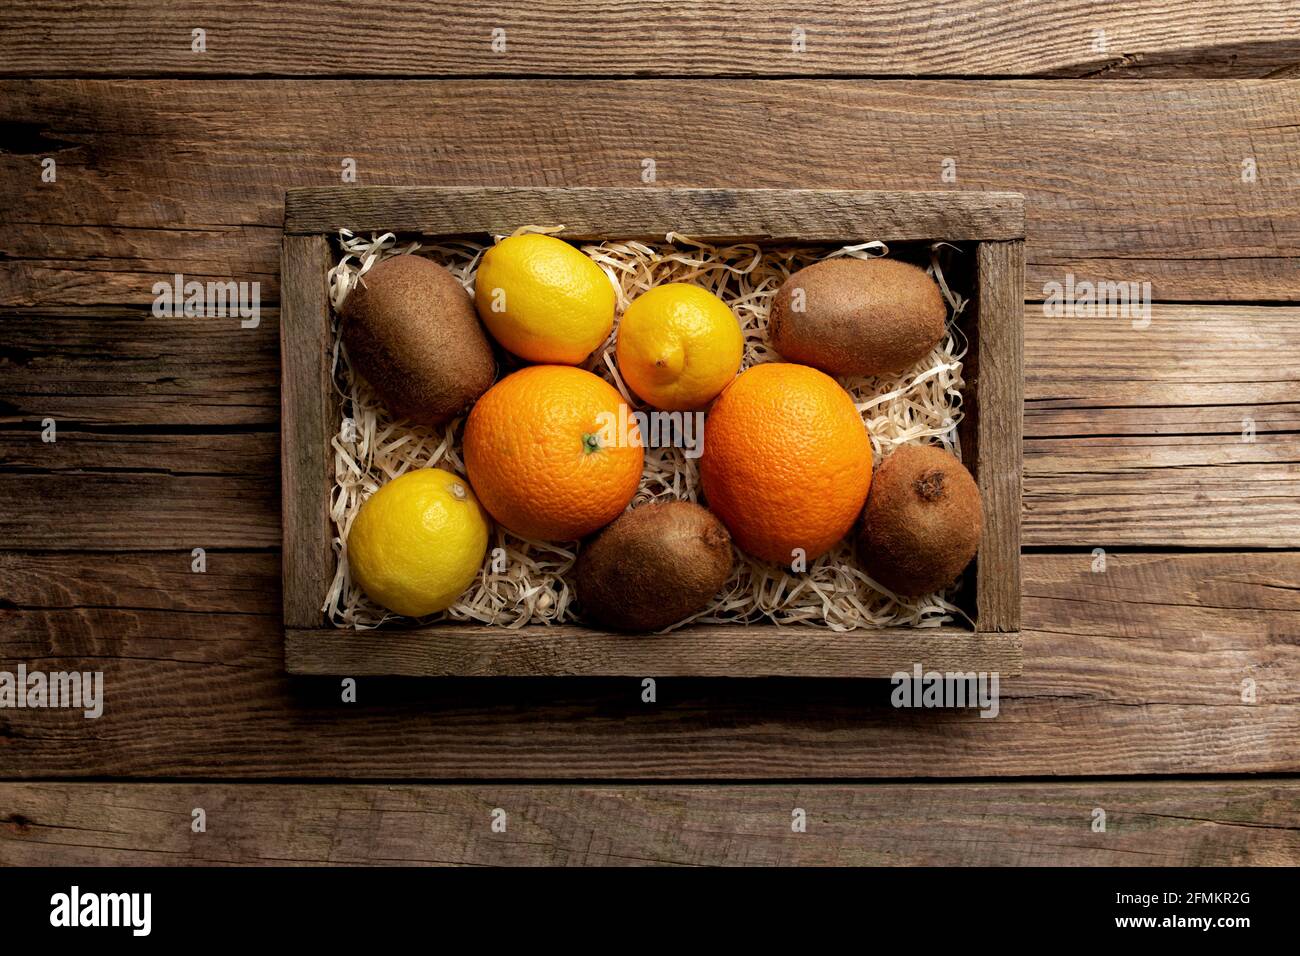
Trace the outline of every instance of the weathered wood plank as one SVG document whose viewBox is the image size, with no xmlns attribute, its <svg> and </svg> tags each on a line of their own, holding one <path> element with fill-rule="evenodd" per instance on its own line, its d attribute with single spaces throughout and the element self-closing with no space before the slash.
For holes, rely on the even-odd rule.
<svg viewBox="0 0 1300 956">
<path fill-rule="evenodd" d="M 659 680 L 656 704 L 643 703 L 641 680 L 566 679 L 430 680 L 359 679 L 357 704 L 342 704 L 337 680 L 285 678 L 280 657 L 277 554 L 210 554 L 207 574 L 187 574 L 188 553 L 4 555 L 0 572 L 0 669 L 87 667 L 105 672 L 105 711 L 98 721 L 55 710 L 0 710 L 0 777 L 185 776 L 262 777 L 744 779 L 1294 772 L 1300 765 L 1300 644 L 1300 553 L 1109 554 L 1102 572 L 1088 550 L 1067 554 L 1027 553 L 1024 565 L 1025 674 L 1000 683 L 1000 714 L 988 720 L 971 711 L 895 710 L 888 682 L 768 680 Z M 1254 703 L 1242 699 L 1246 679 L 1254 681 Z M 210 613 L 229 601 L 231 614 Z"/>
<path fill-rule="evenodd" d="M 1152 304 L 1150 316 L 1056 318 L 1044 314 L 1041 304 L 1029 303 L 1026 307 L 1025 433 L 1036 438 L 1120 435 L 1244 435 L 1252 426 L 1257 433 L 1300 431 L 1300 340 L 1293 334 L 1300 312 L 1288 307 Z"/>
<path fill-rule="evenodd" d="M 1063 635 L 1121 634 L 1158 652 L 1162 640 L 1197 639 L 1205 647 L 1238 634 L 1248 643 L 1264 637 L 1296 650 L 1296 635 L 1300 633 L 1300 584 L 1292 577 L 1300 565 L 1300 553 L 1110 553 L 1103 562 L 1087 550 L 1072 554 L 1026 554 L 1025 605 L 1034 608 L 1033 627 Z M 1134 664 L 1148 652 L 1136 643 L 1104 669 L 1109 673 Z M 1269 680 L 1273 693 L 1296 699 L 1296 688 Z M 1172 654 L 1164 664 L 1177 668 L 1180 654 Z M 1188 662 L 1194 660 L 1197 647 L 1185 648 Z"/>
<path fill-rule="evenodd" d="M 328 241 L 322 236 L 285 236 L 282 275 L 284 298 L 280 331 L 281 359 L 281 492 L 284 616 L 286 627 L 312 627 L 323 623 L 322 604 L 336 562 L 331 545 L 333 532 L 329 514 L 330 489 L 334 478 L 332 437 L 337 429 L 339 410 L 332 372 L 332 337 L 329 308 L 328 273 L 333 261 Z"/>
<path fill-rule="evenodd" d="M 1171 435 L 1031 439 L 1027 442 L 1023 516 L 1024 544 L 1033 546 L 1072 547 L 1167 545 L 1199 547 L 1295 548 L 1300 540 L 1300 438 L 1293 434 L 1183 436 Z"/>
<path fill-rule="evenodd" d="M 439 626 L 412 630 L 351 632 L 321 628 L 288 630 L 285 648 L 286 669 L 292 674 L 491 677 L 572 676 L 595 677 L 732 677 L 887 678 L 899 672 L 911 673 L 916 663 L 926 670 L 996 673 L 1008 678 L 1022 672 L 1022 653 L 1019 633 L 975 633 L 964 627 L 882 629 L 857 633 L 836 633 L 810 627 L 738 627 L 697 625 L 668 634 L 628 635 L 565 627 L 533 627 L 515 630 L 496 627 Z"/>
<path fill-rule="evenodd" d="M 347 6 L 334 0 L 241 3 L 237 10 L 216 9 L 198 0 L 173 1 L 162 8 L 142 0 L 116 3 L 67 5 L 47 2 L 8 5 L 0 19 L 0 63 L 5 74 L 30 76 L 323 75 L 422 76 L 504 74 L 870 75 L 1265 76 L 1294 71 L 1300 62 L 1293 7 L 1289 3 L 1236 0 L 1189 6 L 1165 0 L 1052 0 L 1046 3 L 993 5 L 963 0 L 928 9 L 897 0 L 800 0 L 775 4 L 746 0 L 726 5 L 664 5 L 615 0 L 582 9 L 554 0 L 497 2 L 489 13 L 469 0 L 450 0 L 433 8 L 412 0 L 387 2 L 383 17 L 353 19 Z M 190 33 L 197 23 L 208 30 L 207 51 L 194 53 Z M 495 28 L 505 29 L 505 49 L 492 45 Z M 795 48 L 796 29 L 803 32 L 803 48 Z"/>
<path fill-rule="evenodd" d="M 1151 281 L 1155 299 L 1280 301 L 1300 298 L 1300 181 L 1287 174 L 1300 143 L 1293 112 L 1300 80 L 1116 83 L 1097 81 L 534 81 L 453 80 L 431 84 L 408 81 L 214 81 L 204 83 L 56 81 L 0 83 L 0 128 L 13 143 L 0 158 L 0 172 L 12 186 L 0 196 L 0 217 L 10 225 L 0 237 L 0 305 L 151 301 L 151 283 L 172 273 L 258 280 L 276 274 L 285 187 L 340 185 L 341 161 L 356 158 L 360 185 L 507 185 L 704 186 L 1020 191 L 1027 197 L 1027 293 L 1038 298 L 1045 282 L 1062 280 Z M 40 160 L 49 155 L 58 161 L 58 183 L 40 182 Z M 1257 182 L 1241 182 L 1245 158 L 1256 162 Z M 944 159 L 956 161 L 956 184 L 943 182 Z M 656 183 L 643 184 L 644 159 L 655 160 Z"/>
<path fill-rule="evenodd" d="M 285 231 L 291 234 L 335 234 L 344 227 L 360 233 L 390 231 L 432 234 L 508 234 L 523 223 L 553 222 L 564 225 L 563 238 L 589 242 L 609 237 L 654 240 L 673 230 L 705 242 L 731 239 L 850 243 L 885 236 L 897 241 L 930 240 L 1022 239 L 1024 235 L 1024 200 L 1019 194 L 978 192 L 769 189 L 726 190 L 689 188 L 481 187 L 342 187 L 290 189 L 285 196 Z"/>
<path fill-rule="evenodd" d="M 64 214 L 67 221 L 27 223 L 22 242 L 3 246 L 5 266 L 0 275 L 0 305 L 84 305 L 106 307 L 152 302 L 152 284 L 183 273 L 187 280 L 203 282 L 237 279 L 259 283 L 263 304 L 278 302 L 280 223 L 232 223 L 181 227 L 154 218 L 152 225 L 119 227 L 104 219 L 103 202 L 78 195 Z M 0 164 L 9 163 L 8 172 L 24 171 L 44 156 L 13 158 L 0 151 Z M 19 139 L 30 124 L 18 120 L 17 126 L 0 121 L 0 132 Z M 67 144 L 51 143 L 49 155 L 65 167 Z M 102 150 L 96 133 L 89 132 L 86 153 Z M 60 196 L 46 195 L 57 207 Z M 14 157 L 20 146 L 9 146 Z M 195 182 L 188 189 L 205 189 Z M 40 151 L 40 143 L 28 147 Z"/>
<path fill-rule="evenodd" d="M 1135 329 L 1128 318 L 1048 318 L 1036 302 L 1024 305 L 1026 435 L 1039 438 L 1118 434 L 1240 434 L 1248 417 L 1260 432 L 1296 431 L 1300 416 L 1296 387 L 1300 379 L 1300 308 L 1281 306 L 1155 304 L 1149 328 Z M 156 318 L 139 306 L 16 309 L 0 312 L 0 421 L 38 421 L 43 418 L 104 425 L 183 426 L 279 425 L 278 309 L 266 307 L 258 329 L 242 329 L 234 321 Z"/>
<path fill-rule="evenodd" d="M 94 432 L 60 426 L 56 418 L 55 442 L 43 442 L 40 422 L 28 422 L 14 429 L 0 430 L 0 499 L 8 503 L 0 512 L 0 540 L 12 549 L 134 549 L 251 548 L 280 546 L 278 436 L 275 432 L 145 435 Z"/>
<path fill-rule="evenodd" d="M 171 433 L 155 434 L 145 431 L 94 430 L 55 418 L 55 442 L 44 442 L 39 422 L 26 422 L 13 429 L 0 430 L 0 480 L 28 475 L 39 480 L 49 477 L 69 477 L 89 484 L 104 476 L 127 476 L 145 488 L 150 484 L 163 484 L 173 478 L 222 476 L 250 481 L 279 467 L 274 445 L 276 437 L 273 431 Z"/>
<path fill-rule="evenodd" d="M 983 504 L 984 526 L 976 569 L 977 626 L 980 630 L 1014 632 L 1020 629 L 1023 391 L 1023 305 L 1018 290 L 1023 287 L 1024 242 L 980 242 L 977 251 L 978 292 L 974 307 L 975 328 L 968 334 L 971 407 L 975 425 L 964 429 L 964 434 L 975 436 L 969 451 Z"/>
<path fill-rule="evenodd" d="M 1028 402 L 1026 409 L 1026 433 L 1037 438 L 1064 438 L 1084 436 L 1126 436 L 1159 435 L 1184 436 L 1191 442 L 1200 436 L 1215 435 L 1247 436 L 1252 426 L 1257 435 L 1267 433 L 1294 433 L 1300 430 L 1300 402 L 1291 401 L 1208 404 L 1158 404 L 1161 397 L 1155 387 L 1149 389 L 1149 404 L 1096 405 L 1079 403 L 1105 401 L 1105 389 L 1098 388 L 1089 398 L 1050 398 Z M 1240 390 L 1226 384 L 1222 390 L 1207 387 L 1207 391 L 1237 391 L 1243 394 L 1267 389 L 1273 382 L 1242 382 Z M 1177 401 L 1177 395 L 1169 395 L 1170 401 Z"/>
<path fill-rule="evenodd" d="M 169 552 L 64 554 L 32 552 L 0 552 L 0 623 L 12 630 L 8 654 L 28 662 L 53 656 L 82 659 L 93 668 L 95 659 L 192 662 L 217 665 L 279 667 L 284 659 L 279 643 L 251 640 L 243 628 L 264 632 L 267 620 L 281 616 L 278 553 L 205 550 L 199 572 L 191 549 Z"/>
<path fill-rule="evenodd" d="M 0 433 L 0 493 L 11 504 L 0 513 L 0 537 L 11 548 L 54 550 L 220 547 L 237 548 L 279 547 L 281 540 L 278 475 L 280 446 L 275 432 L 136 436 L 63 429 L 56 444 L 42 443 L 37 421 Z M 1026 438 L 1021 544 L 1028 547 L 1193 547 L 1291 548 L 1300 538 L 1300 437 L 1261 430 L 1252 441 L 1243 441 L 1240 432 L 1194 436 L 1174 434 Z"/>
<path fill-rule="evenodd" d="M 164 480 L 152 473 L 86 476 L 72 474 L 32 477 L 0 472 L 0 495 L 15 503 L 13 511 L 0 512 L 0 538 L 13 548 L 69 550 L 86 548 L 123 550 L 133 547 L 189 550 L 194 547 L 247 548 L 278 546 L 281 531 L 274 507 L 279 491 L 275 474 L 248 477 L 175 475 Z"/>
<path fill-rule="evenodd" d="M 1300 784 L 1290 780 L 1222 782 L 1210 780 L 1160 782 L 1089 781 L 1064 784 L 797 784 L 718 786 L 442 786 L 77 783 L 8 783 L 0 785 L 0 864 L 13 866 L 192 865 L 822 865 L 1255 866 L 1300 864 Z M 206 810 L 207 831 L 194 834 L 190 825 L 194 807 Z M 789 821 L 796 807 L 806 813 L 807 831 L 793 834 Z M 1106 811 L 1106 832 L 1091 832 L 1096 807 Z M 492 832 L 493 812 L 505 811 L 506 832 Z"/>
<path fill-rule="evenodd" d="M 238 319 L 155 317 L 147 307 L 103 306 L 66 309 L 39 308 L 0 312 L 0 421 L 45 418 L 94 424 L 214 426 L 277 425 L 279 418 L 278 308 L 263 308 L 257 328 L 242 328 Z"/>
</svg>

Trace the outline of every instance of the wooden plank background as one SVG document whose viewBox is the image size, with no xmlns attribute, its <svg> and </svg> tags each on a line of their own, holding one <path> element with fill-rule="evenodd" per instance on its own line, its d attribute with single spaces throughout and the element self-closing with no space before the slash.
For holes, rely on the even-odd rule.
<svg viewBox="0 0 1300 956">
<path fill-rule="evenodd" d="M 712 5 L 606 0 L 596 8 L 576 8 L 559 0 L 505 0 L 488 6 L 469 0 L 444 0 L 434 8 L 417 0 L 388 0 L 381 16 L 364 16 L 342 0 L 250 0 L 228 10 L 197 0 L 163 3 L 121 0 L 112 4 L 35 3 L 7 12 L 0 47 L 4 74 L 23 76 L 278 76 L 644 75 L 953 75 L 1025 75 L 1118 77 L 1295 75 L 1300 56 L 1294 3 L 1275 0 L 1221 0 L 1212 4 L 1186 4 L 1171 0 L 1060 0 L 993 4 L 955 0 L 935 9 L 899 0 L 806 0 L 770 3 L 754 0 Z M 190 32 L 198 25 L 208 30 L 207 53 L 193 52 Z M 791 42 L 796 27 L 805 33 L 805 50 L 796 53 Z M 494 27 L 506 30 L 504 50 L 492 47 Z"/>
<path fill-rule="evenodd" d="M 1158 81 L 1117 85 L 1095 81 L 557 80 L 410 81 L 0 81 L 0 130 L 13 138 L 0 168 L 11 187 L 0 201 L 9 228 L 0 238 L 0 255 L 10 262 L 0 285 L 0 306 L 149 301 L 158 274 L 258 280 L 268 298 L 275 295 L 285 187 L 339 185 L 342 159 L 356 159 L 359 184 L 641 186 L 642 160 L 655 159 L 658 185 L 1013 191 L 1027 196 L 1027 296 L 1041 299 L 1043 284 L 1072 272 L 1081 278 L 1151 282 L 1156 298 L 1180 301 L 1295 301 L 1300 295 L 1300 180 L 1294 173 L 1300 130 L 1294 123 L 1300 80 Z M 48 156 L 58 162 L 59 182 L 41 183 L 38 162 Z M 941 180 L 945 159 L 956 161 L 956 184 Z M 1255 161 L 1256 182 L 1242 183 L 1243 161 Z"/>
<path fill-rule="evenodd" d="M 1081 865 L 1260 865 L 1292 863 L 1300 850 L 1300 784 L 1197 781 L 1145 784 L 1101 781 L 1089 784 L 1044 784 L 676 786 L 454 786 L 151 784 L 0 784 L 0 798 L 9 808 L 0 830 L 0 864 L 119 865 L 173 865 L 178 860 L 205 865 L 600 865 L 1056 865 L 1064 855 Z M 205 811 L 207 831 L 194 834 L 190 825 L 195 807 Z M 805 810 L 806 832 L 791 831 L 792 812 Z M 1106 832 L 1092 832 L 1093 812 L 1106 811 Z M 505 832 L 491 832 L 492 813 L 504 810 Z"/>
<path fill-rule="evenodd" d="M 683 7 L 612 0 L 593 12 L 551 2 L 441 5 L 395 0 L 381 17 L 354 18 L 341 4 L 251 3 L 231 7 L 124 2 L 8 5 L 0 19 L 0 501 L 0 665 L 104 670 L 107 709 L 97 722 L 61 711 L 0 710 L 0 863 L 168 862 L 665 863 L 1297 863 L 1295 777 L 1300 768 L 1300 345 L 1300 8 L 1284 3 L 953 3 L 929 9 L 891 0 Z M 1022 191 L 1026 199 L 1023 677 L 1003 683 L 1000 716 L 892 710 L 884 686 L 857 682 L 660 680 L 656 705 L 642 704 L 638 680 L 360 681 L 358 703 L 342 704 L 337 681 L 285 678 L 280 640 L 278 265 L 285 188 L 338 184 L 342 158 L 356 158 L 361 185 L 739 186 Z M 174 275 L 261 282 L 262 323 L 153 317 L 151 285 Z M 1044 283 L 1077 279 L 1152 282 L 1152 321 L 1044 315 Z M 478 820 L 488 804 L 519 807 L 509 840 L 494 840 Z M 217 808 L 207 842 L 188 832 L 191 805 Z M 1096 805 L 1115 808 L 1103 842 L 1085 826 Z M 809 834 L 788 833 L 794 799 L 809 802 Z M 192 548 L 207 548 L 208 573 L 190 573 Z M 190 52 L 192 27 L 207 29 L 207 53 Z M 643 158 L 656 159 L 657 183 L 640 182 Z M 57 443 L 39 440 L 44 418 L 58 421 Z M 506 28 L 507 53 L 492 52 L 493 27 Z M 57 181 L 41 182 L 42 159 L 56 160 Z M 806 52 L 791 52 L 793 28 L 805 30 Z M 944 159 L 956 161 L 957 182 L 941 180 Z"/>
</svg>

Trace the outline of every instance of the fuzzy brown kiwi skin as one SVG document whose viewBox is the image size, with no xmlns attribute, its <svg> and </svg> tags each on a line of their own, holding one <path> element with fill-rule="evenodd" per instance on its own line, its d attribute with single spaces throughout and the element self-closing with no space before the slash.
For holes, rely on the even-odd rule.
<svg viewBox="0 0 1300 956">
<path fill-rule="evenodd" d="M 440 425 L 462 414 L 494 383 L 497 361 L 469 294 L 449 271 L 425 258 L 409 254 L 392 257 L 375 264 L 344 302 L 342 336 L 352 366 L 370 383 L 392 413 L 420 424 Z"/>
<path fill-rule="evenodd" d="M 982 531 L 981 499 L 977 485 L 967 469 L 951 454 L 935 446 L 905 445 L 886 458 L 875 475 L 855 537 L 864 570 L 881 585 L 902 596 L 915 597 L 939 591 L 953 583 L 975 556 Z"/>
<path fill-rule="evenodd" d="M 900 371 L 920 360 L 943 338 L 947 313 L 941 292 L 934 280 L 918 267 L 900 260 L 835 258 L 813 264 L 791 275 L 775 296 L 770 310 L 768 328 L 771 345 L 787 360 L 812 366 L 833 375 L 873 375 Z M 804 290 L 803 312 L 792 309 L 795 289 Z"/>
<path fill-rule="evenodd" d="M 621 631 L 653 632 L 667 627 L 705 608 L 731 574 L 733 554 L 730 536 L 719 520 L 707 509 L 688 501 L 648 503 L 623 514 L 582 548 L 575 568 L 575 586 L 585 622 Z"/>
</svg>

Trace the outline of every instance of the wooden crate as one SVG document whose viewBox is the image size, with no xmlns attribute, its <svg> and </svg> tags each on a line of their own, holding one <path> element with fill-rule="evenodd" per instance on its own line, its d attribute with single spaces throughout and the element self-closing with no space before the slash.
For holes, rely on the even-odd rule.
<svg viewBox="0 0 1300 956">
<path fill-rule="evenodd" d="M 1023 198 L 1010 193 L 618 188 L 477 188 L 333 187 L 288 190 L 282 260 L 282 386 L 283 595 L 287 670 L 293 674 L 441 676 L 517 676 L 886 677 L 919 664 L 926 670 L 1020 674 L 1020 539 L 1022 408 Z M 980 487 L 986 513 L 983 539 L 964 588 L 976 627 L 865 629 L 842 634 L 808 626 L 692 626 L 665 635 L 629 635 L 576 626 L 508 628 L 449 624 L 356 632 L 327 626 L 321 607 L 335 568 L 328 504 L 333 481 L 332 438 L 341 412 L 332 381 L 327 273 L 334 261 L 330 241 L 340 228 L 417 234 L 430 238 L 502 234 L 528 223 L 564 223 L 563 239 L 662 239 L 670 229 L 700 239 L 846 244 L 873 239 L 894 242 L 946 240 L 971 244 L 974 295 L 961 320 L 969 345 L 961 438 L 964 459 Z"/>
</svg>

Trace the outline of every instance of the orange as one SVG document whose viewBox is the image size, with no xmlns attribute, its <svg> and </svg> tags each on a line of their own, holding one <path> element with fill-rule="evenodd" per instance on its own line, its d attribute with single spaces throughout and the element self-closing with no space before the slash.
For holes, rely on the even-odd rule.
<svg viewBox="0 0 1300 956">
<path fill-rule="evenodd" d="M 519 536 L 536 540 L 571 541 L 597 530 L 621 514 L 638 489 L 644 462 L 640 433 L 622 396 L 609 384 L 592 373 L 571 366 L 542 365 L 523 368 L 494 385 L 477 401 L 466 423 L 463 445 L 467 473 L 480 502 L 498 522 Z"/>
<path fill-rule="evenodd" d="M 707 417 L 704 428 L 704 448 L 700 461 L 702 488 L 709 507 L 723 521 L 742 550 L 758 558 L 789 566 L 801 555 L 809 562 L 829 550 L 846 534 L 863 508 L 872 475 L 872 451 L 866 428 L 848 393 L 826 374 L 806 366 L 790 363 L 764 363 L 746 370 L 723 391 Z"/>
</svg>

